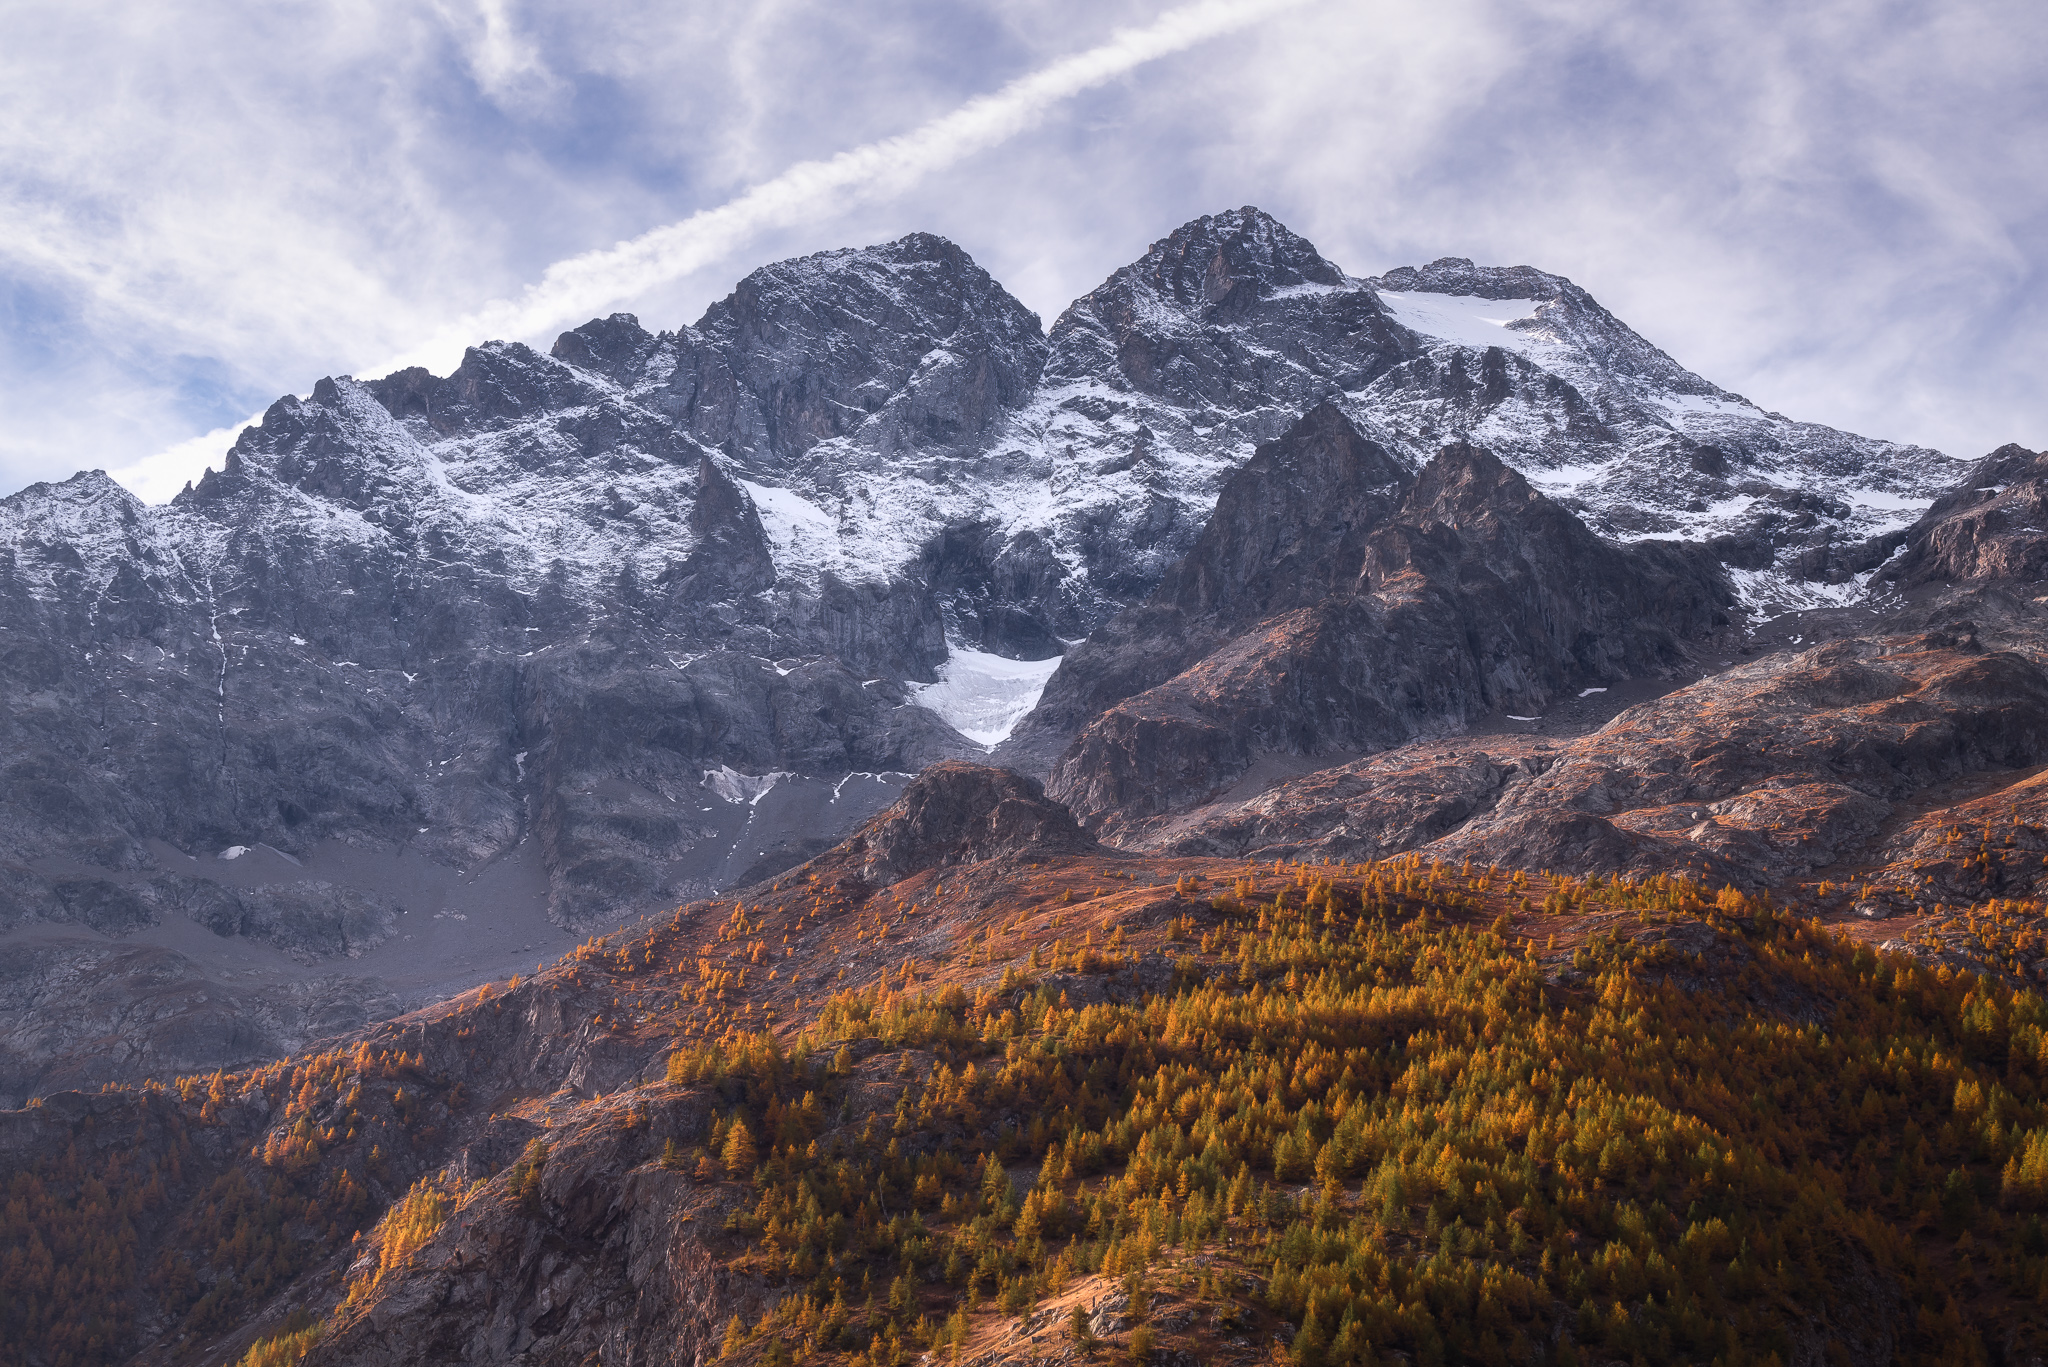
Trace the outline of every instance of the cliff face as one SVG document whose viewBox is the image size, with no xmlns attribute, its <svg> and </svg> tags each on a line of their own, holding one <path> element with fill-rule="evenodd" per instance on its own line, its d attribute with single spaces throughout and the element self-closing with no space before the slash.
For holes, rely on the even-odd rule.
<svg viewBox="0 0 2048 1367">
<path fill-rule="evenodd" d="M 1077 826 L 1067 809 L 1045 797 L 1041 786 L 1026 776 L 966 763 L 950 762 L 924 770 L 892 807 L 872 819 L 842 848 L 854 858 L 863 860 L 862 873 L 871 881 L 885 886 L 922 871 L 1007 856 L 1080 854 L 1091 851 L 1096 843 Z"/>
<path fill-rule="evenodd" d="M 1897 811 L 1965 776 L 2021 772 L 2048 759 L 2048 674 L 2019 654 L 1986 652 L 1972 640 L 1940 636 L 1843 643 L 1739 667 L 1632 708 L 1590 735 L 1553 741 L 1533 736 L 1450 737 L 1282 782 L 1250 801 L 1154 825 L 1144 843 L 1186 853 L 1379 857 L 1407 849 L 1516 867 L 1645 873 L 1694 867 L 1753 886 L 1777 885 L 1859 857 Z"/>
<path fill-rule="evenodd" d="M 1907 534 L 1899 557 L 1885 568 L 1885 578 L 1901 585 L 1995 583 L 2016 587 L 2037 584 L 2048 578 L 2048 466 L 2048 456 L 2009 443 L 1974 465 L 1954 489 L 1941 495 Z"/>
</svg>

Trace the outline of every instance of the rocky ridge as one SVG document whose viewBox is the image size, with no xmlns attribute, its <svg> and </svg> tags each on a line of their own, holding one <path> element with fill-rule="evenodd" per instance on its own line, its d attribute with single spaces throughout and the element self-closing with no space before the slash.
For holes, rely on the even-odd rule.
<svg viewBox="0 0 2048 1367">
<path fill-rule="evenodd" d="M 1114 828 L 1111 840 L 1127 850 L 1245 857 L 1380 858 L 1406 849 L 1514 867 L 1642 874 L 1684 868 L 1749 887 L 1832 889 L 1835 904 L 1875 919 L 2034 893 L 2048 885 L 2040 768 L 2048 752 L 2048 626 L 2031 549 L 2038 534 L 2022 516 L 2036 457 L 2011 447 L 1984 461 L 1909 530 L 1885 573 L 1913 595 L 1860 622 L 1826 627 L 1838 639 L 1675 671 L 1655 698 L 1625 707 L 1601 724 L 1550 731 L 1541 705 L 1469 736 L 1444 732 Z"/>
</svg>

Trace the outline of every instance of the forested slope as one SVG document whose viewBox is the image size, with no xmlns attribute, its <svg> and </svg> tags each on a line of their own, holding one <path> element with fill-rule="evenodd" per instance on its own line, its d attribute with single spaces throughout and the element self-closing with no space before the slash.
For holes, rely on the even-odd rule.
<svg viewBox="0 0 2048 1367">
<path fill-rule="evenodd" d="M 1065 813 L 1015 776 L 953 764 L 930 772 L 846 844 L 742 898 L 693 904 L 650 934 L 595 941 L 545 970 L 264 1069 L 50 1102 L 1 1119 L 0 1343 L 21 1363 L 216 1362 L 738 1363 L 1079 1360 L 1367 1362 L 2038 1362 L 2048 1285 L 2048 1006 L 2023 967 L 2044 956 L 2040 903 L 1992 902 L 1963 915 L 1980 972 L 1886 950 L 1768 899 L 1669 876 L 1580 880 L 1420 859 L 1310 865 L 1130 857 L 1090 846 Z"/>
</svg>

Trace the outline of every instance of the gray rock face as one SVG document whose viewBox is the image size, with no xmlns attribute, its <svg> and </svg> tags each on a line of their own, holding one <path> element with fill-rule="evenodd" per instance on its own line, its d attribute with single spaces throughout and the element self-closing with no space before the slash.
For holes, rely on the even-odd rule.
<svg viewBox="0 0 2048 1367">
<path fill-rule="evenodd" d="M 723 1325 L 737 1309 L 760 1314 L 762 1292 L 707 1248 L 692 1221 L 708 1218 L 685 1176 L 639 1161 L 644 1155 L 624 1150 L 618 1135 L 591 1128 L 547 1136 L 553 1141 L 531 1210 L 509 1202 L 481 1203 L 450 1220 L 427 1255 L 407 1268 L 372 1313 L 344 1320 L 321 1346 L 321 1361 L 358 1367 L 392 1367 L 424 1361 L 569 1364 L 601 1359 L 689 1367 L 716 1360 Z M 689 1134 L 707 1128 L 702 1114 L 672 1115 L 665 1109 L 660 1122 Z"/>
<path fill-rule="evenodd" d="M 928 234 L 915 234 L 881 247 L 830 252 L 757 270 L 677 341 L 677 360 L 659 405 L 700 441 L 745 452 L 754 470 L 799 469 L 820 442 L 849 435 L 876 457 L 925 460 L 973 449 L 1004 414 L 1029 400 L 1044 362 L 1047 346 L 1038 320 L 952 243 Z M 809 472 L 830 479 L 834 470 L 811 463 Z"/>
<path fill-rule="evenodd" d="M 1104 384 L 1185 410 L 1216 410 L 1217 414 L 1306 407 L 1319 395 L 1358 389 L 1414 352 L 1414 342 L 1392 323 L 1369 291 L 1360 291 L 1310 244 L 1256 209 L 1247 208 L 1186 224 L 1068 308 L 1051 331 L 1048 383 Z M 1343 342 L 1330 352 L 1314 345 L 1333 333 Z"/>
<path fill-rule="evenodd" d="M 14 534 L 0 587 L 15 648 L 6 657 L 10 781 L 0 803 L 15 860 L 60 857 L 124 870 L 148 867 L 147 838 L 201 851 L 262 840 L 293 853 L 327 839 L 421 845 L 448 862 L 473 866 L 534 831 L 549 845 L 560 915 L 611 914 L 621 900 L 680 897 L 661 865 L 696 838 L 678 795 L 700 808 L 705 771 L 904 771 L 966 748 L 937 717 L 906 707 L 900 679 L 927 677 L 945 647 L 924 586 L 825 584 L 817 594 L 775 594 L 776 567 L 753 502 L 700 446 L 588 375 L 517 346 L 476 350 L 447 381 L 411 372 L 371 385 L 325 380 L 309 401 L 282 400 L 214 472 L 167 509 L 148 509 L 96 474 L 8 499 Z M 15 867 L 8 919 L 74 919 L 104 926 L 149 917 L 119 885 L 74 877 L 57 884 Z M 658 810 L 629 815 L 606 784 L 629 774 Z"/>
<path fill-rule="evenodd" d="M 1654 537 L 1711 541 L 1730 563 L 1779 579 L 1818 578 L 1839 562 L 1853 561 L 1866 540 L 1898 532 L 1957 474 L 1957 464 L 1936 452 L 1858 437 L 1772 414 L 1690 372 L 1623 324 L 1571 280 L 1528 267 L 1480 267 L 1462 258 L 1443 258 L 1423 268 L 1402 268 L 1367 282 L 1385 308 L 1419 337 L 1425 352 L 1349 398 L 1361 420 L 1375 423 L 1396 440 L 1426 444 L 1465 438 L 1485 445 L 1605 536 L 1626 540 Z"/>
<path fill-rule="evenodd" d="M 1494 735 L 1411 745 L 1286 780 L 1251 798 L 1137 826 L 1122 844 L 1161 853 L 1359 859 L 1419 849 L 1436 858 L 1512 868 L 1651 875 L 1687 868 L 1745 886 L 1772 886 L 1828 869 L 1847 870 L 1909 908 L 1916 898 L 1966 900 L 2038 890 L 2041 853 L 2034 838 L 1977 863 L 1978 845 L 1951 839 L 1959 827 L 1981 828 L 1991 811 L 2038 813 L 2041 789 L 2030 781 L 2006 785 L 1972 776 L 2030 774 L 2048 753 L 2048 677 L 2039 664 L 2038 626 L 2028 652 L 1984 649 L 1975 639 L 1941 632 L 1847 640 L 1745 663 L 1623 711 L 1604 727 L 1572 739 Z M 1965 781 L 1978 803 L 1955 805 L 1941 786 Z M 1923 814 L 1887 837 L 1887 822 L 1903 807 Z"/>
<path fill-rule="evenodd" d="M 2048 453 L 2036 453 L 2010 443 L 1977 462 L 1954 489 L 1940 497 L 1907 535 L 1898 560 L 1885 568 L 1885 577 L 1903 585 L 1968 582 L 2022 586 L 2048 579 L 2048 490 Z"/>
<path fill-rule="evenodd" d="M 1089 852 L 1097 843 L 1078 827 L 1068 810 L 1046 799 L 1038 782 L 1022 775 L 978 765 L 953 762 L 932 766 L 909 785 L 897 803 L 862 826 L 846 846 L 849 856 L 862 860 L 867 881 L 890 885 L 922 870 L 983 861 L 1005 855 L 1036 857 Z"/>
</svg>

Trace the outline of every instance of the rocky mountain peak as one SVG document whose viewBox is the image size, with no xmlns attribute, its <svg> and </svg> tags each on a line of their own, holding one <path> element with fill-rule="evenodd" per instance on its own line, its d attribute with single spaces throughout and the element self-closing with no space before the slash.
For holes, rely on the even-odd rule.
<svg viewBox="0 0 2048 1367">
<path fill-rule="evenodd" d="M 1527 479 L 1488 450 L 1465 441 L 1443 447 L 1418 473 L 1394 517 L 1368 541 L 1362 580 L 1385 590 L 1422 580 L 1462 593 L 1475 583 L 1487 583 L 1515 598 L 1535 603 L 1557 596 L 1560 603 L 1580 594 L 1587 603 L 1611 594 L 1614 577 L 1648 578 L 1648 566 L 1628 564 L 1571 512 L 1533 488 Z M 1686 623 L 1680 634 L 1695 634 L 1709 625 L 1693 585 L 1688 585 Z M 1607 623 L 1606 632 L 1618 639 L 1643 634 L 1650 621 L 1624 617 Z M 1559 610 L 1546 605 L 1540 617 L 1556 621 Z M 1495 608 L 1476 602 L 1470 606 L 1492 617 Z"/>
<path fill-rule="evenodd" d="M 1338 287 L 1345 283 L 1343 272 L 1323 257 L 1312 244 L 1260 209 L 1249 207 L 1194 219 L 1152 245 L 1143 257 L 1117 274 L 1146 284 L 1160 297 L 1189 308 L 1216 308 L 1247 293 L 1256 298 L 1278 289 L 1307 285 Z"/>
<path fill-rule="evenodd" d="M 1154 602 L 1241 624 L 1331 591 L 1330 570 L 1357 561 L 1341 547 L 1386 520 L 1414 478 L 1405 466 L 1382 446 L 1363 437 L 1339 407 L 1326 402 L 1313 408 L 1281 437 L 1259 446 L 1250 460 L 1228 480 L 1213 513 L 1189 555 L 1167 574 Z"/>
<path fill-rule="evenodd" d="M 120 516 L 131 516 L 144 505 L 130 492 L 100 469 L 80 470 L 62 481 L 37 482 L 0 499 L 0 510 L 4 510 L 10 522 L 29 517 L 49 520 L 54 524 L 61 520 L 65 510 L 112 509 Z"/>
<path fill-rule="evenodd" d="M 1687 644 L 1729 623 L 1730 590 L 1709 556 L 1652 544 L 1623 549 L 1605 541 L 1490 452 L 1466 442 L 1448 444 L 1414 476 L 1331 408 L 1314 412 L 1230 479 L 1199 542 L 1148 604 L 1126 612 L 1069 654 L 1035 715 L 1019 726 L 1020 742 L 1044 753 L 1046 738 L 1093 714 L 1051 768 L 1049 789 L 1113 844 L 1145 839 L 1137 820 L 1213 801 L 1265 756 L 1386 748 L 1503 706 L 1524 711 L 1581 688 L 1670 671 L 1688 659 Z"/>
<path fill-rule="evenodd" d="M 1310 243 L 1259 209 L 1250 207 L 1194 220 L 1163 239 L 1065 310 L 1048 335 L 1052 351 L 1046 370 L 1048 381 L 1108 383 L 1202 415 L 1208 427 L 1243 407 L 1250 392 L 1258 388 L 1286 390 L 1295 413 L 1332 394 L 1360 388 L 1412 350 L 1412 343 L 1387 321 L 1370 291 L 1358 289 Z M 1308 352 L 1284 344 L 1281 333 L 1328 335 L 1330 346 Z M 1277 428 L 1269 423 L 1255 438 L 1276 436 Z"/>
<path fill-rule="evenodd" d="M 649 359 L 659 346 L 661 339 L 645 330 L 634 313 L 619 312 L 600 319 L 593 319 L 579 327 L 559 335 L 550 351 L 552 357 L 572 366 L 603 375 L 621 385 L 629 386 L 642 377 Z"/>
<path fill-rule="evenodd" d="M 100 470 L 86 470 L 61 481 L 33 484 L 0 500 L 0 572 L 17 587 L 51 585 L 76 574 L 95 584 L 106 581 L 124 562 L 161 561 L 166 558 L 152 538 L 148 507 Z"/>
<path fill-rule="evenodd" d="M 744 454 L 762 471 L 786 471 L 820 443 L 843 437 L 880 451 L 957 448 L 984 435 L 1004 411 L 1026 402 L 1044 365 L 1046 343 L 1039 319 L 952 242 L 921 232 L 877 246 L 826 252 L 757 269 L 678 340 L 679 357 L 660 406 L 677 415 L 699 440 Z"/>
<path fill-rule="evenodd" d="M 1616 402 L 1638 402 L 1641 389 L 1708 398 L 1732 406 L 1748 407 L 1743 400 L 1697 377 L 1605 309 L 1592 295 L 1566 277 L 1528 266 L 1483 266 L 1461 257 L 1444 257 L 1422 267 L 1400 267 L 1365 282 L 1375 290 L 1398 297 L 1387 302 L 1402 322 L 1427 336 L 1437 335 L 1441 321 L 1450 323 L 1448 339 L 1473 345 L 1472 320 L 1499 328 L 1498 347 L 1565 377 L 1613 421 Z M 1477 300 L 1506 305 L 1506 310 L 1472 309 Z M 1617 378 L 1633 382 L 1633 389 L 1617 389 Z"/>
<path fill-rule="evenodd" d="M 1454 527 L 1469 526 L 1474 520 L 1551 502 L 1531 487 L 1526 478 L 1485 448 L 1463 440 L 1444 447 L 1419 473 L 1407 501 L 1410 515 L 1421 524 L 1439 523 Z"/>
<path fill-rule="evenodd" d="M 1279 290 L 1342 289 L 1347 278 L 1310 243 L 1261 210 L 1249 207 L 1193 220 L 1152 245 L 1144 255 L 1113 273 L 1103 284 L 1071 305 L 1052 328 L 1051 342 L 1056 354 L 1090 332 L 1159 324 L 1178 316 L 1182 326 L 1199 326 L 1209 318 L 1235 318 Z"/>
<path fill-rule="evenodd" d="M 954 243 L 930 233 L 914 233 L 881 245 L 831 250 L 762 267 L 743 279 L 729 296 L 713 304 L 694 327 L 704 338 L 746 350 L 771 350 L 794 337 L 821 329 L 844 330 L 851 340 L 874 342 L 893 335 L 928 344 L 959 334 L 963 326 L 1031 352 L 1044 336 L 1039 320 Z"/>
<path fill-rule="evenodd" d="M 1096 842 L 1081 830 L 1065 807 L 1047 798 L 1038 781 L 1011 771 L 952 760 L 926 769 L 906 787 L 896 803 L 861 826 L 844 848 L 870 882 L 893 883 L 923 870 L 984 861 L 1006 855 L 1029 856 L 1087 853 Z"/>
<path fill-rule="evenodd" d="M 1577 288 L 1569 279 L 1527 266 L 1503 267 L 1476 266 L 1468 257 L 1441 257 L 1422 267 L 1400 267 L 1370 281 L 1375 288 L 1399 292 L 1417 291 L 1489 299 L 1556 299 Z"/>
<path fill-rule="evenodd" d="M 1900 584 L 1963 583 L 2038 584 L 2048 577 L 2048 452 L 2035 452 L 2010 443 L 1978 461 L 1952 491 L 1936 501 L 1907 534 L 1901 556 L 1885 573 Z"/>
</svg>

